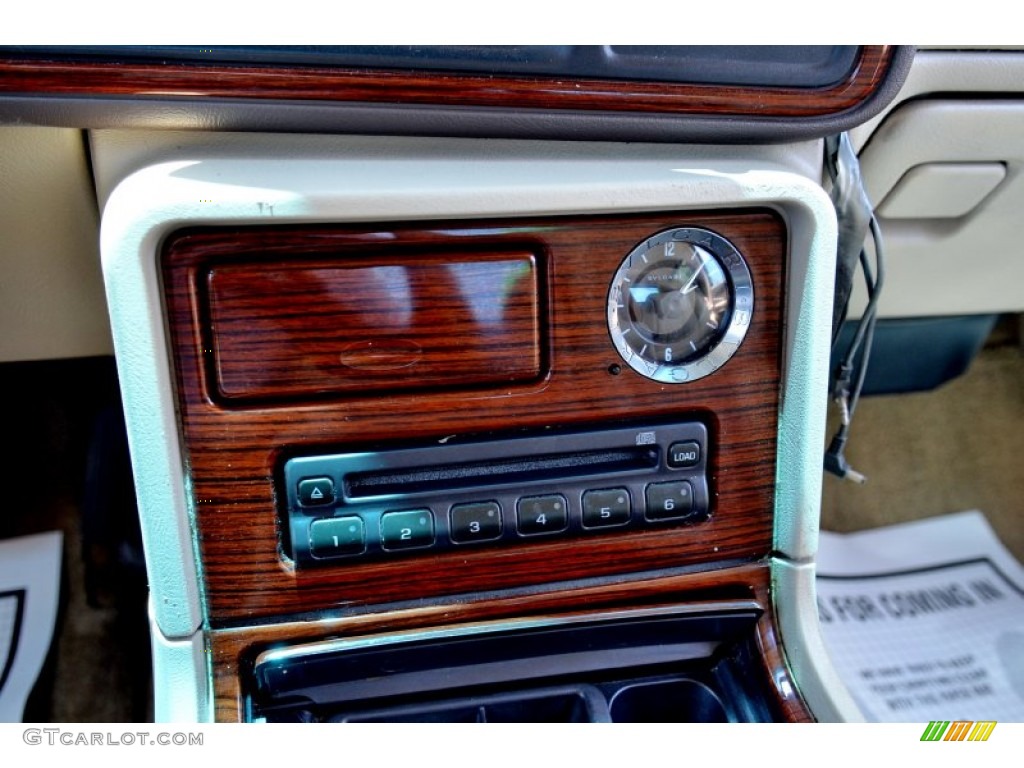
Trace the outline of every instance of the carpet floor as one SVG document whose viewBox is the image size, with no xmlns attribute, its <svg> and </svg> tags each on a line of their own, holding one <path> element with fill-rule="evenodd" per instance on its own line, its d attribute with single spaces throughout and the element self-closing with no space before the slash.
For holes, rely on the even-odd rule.
<svg viewBox="0 0 1024 768">
<path fill-rule="evenodd" d="M 1024 355 L 1016 343 L 1003 343 L 983 349 L 966 374 L 931 392 L 863 398 L 856 412 L 846 453 L 850 465 L 869 478 L 862 486 L 826 474 L 823 492 L 822 529 L 847 532 L 971 509 L 981 510 L 1009 550 L 1024 562 Z"/>
</svg>

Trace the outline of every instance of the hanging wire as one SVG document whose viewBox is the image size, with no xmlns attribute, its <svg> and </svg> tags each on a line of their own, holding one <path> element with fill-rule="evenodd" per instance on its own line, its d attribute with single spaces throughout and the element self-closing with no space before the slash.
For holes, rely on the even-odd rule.
<svg viewBox="0 0 1024 768">
<path fill-rule="evenodd" d="M 832 388 L 832 396 L 840 408 L 841 423 L 826 452 L 824 462 L 825 469 L 839 477 L 861 483 L 866 481 L 864 475 L 852 469 L 845 458 L 844 451 L 849 438 L 850 426 L 864 386 L 877 320 L 877 307 L 885 277 L 885 258 L 883 242 L 877 219 L 872 212 L 869 227 L 874 247 L 875 266 L 873 271 L 865 249 L 861 249 L 859 261 L 863 272 L 868 295 L 868 303 L 858 323 L 857 328 L 842 360 L 836 369 L 835 382 Z"/>
</svg>

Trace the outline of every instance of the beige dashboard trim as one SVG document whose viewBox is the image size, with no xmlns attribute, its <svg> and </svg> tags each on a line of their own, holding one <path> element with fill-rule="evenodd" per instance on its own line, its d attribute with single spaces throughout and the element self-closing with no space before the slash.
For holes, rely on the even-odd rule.
<svg viewBox="0 0 1024 768">
<path fill-rule="evenodd" d="M 98 252 L 98 215 L 81 133 L 77 130 L 18 126 L 0 126 L 0 267 L 0 362 L 58 359 L 112 354 L 112 347 Z"/>
<path fill-rule="evenodd" d="M 101 134 L 93 136 L 94 157 L 104 209 L 101 234 L 103 264 L 137 485 L 152 596 L 154 624 L 169 641 L 191 639 L 203 620 L 187 488 L 187 467 L 179 442 L 156 256 L 165 235 L 183 225 L 383 221 L 769 206 L 783 214 L 790 232 L 785 365 L 778 457 L 775 547 L 782 557 L 808 563 L 816 551 L 836 224 L 830 202 L 818 184 L 821 150 L 819 142 L 781 147 L 711 147 L 355 137 L 307 137 L 168 134 L 157 141 L 151 135 Z M 783 639 L 817 633 L 817 616 L 803 606 L 782 623 Z M 809 686 L 797 681 L 813 712 L 826 694 L 808 676 Z M 810 651 L 810 665 L 829 663 Z"/>
</svg>

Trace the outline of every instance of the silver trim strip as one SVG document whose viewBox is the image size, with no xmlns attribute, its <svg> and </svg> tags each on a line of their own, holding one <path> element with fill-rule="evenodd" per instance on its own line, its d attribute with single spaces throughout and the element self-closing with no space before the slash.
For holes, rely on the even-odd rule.
<svg viewBox="0 0 1024 768">
<path fill-rule="evenodd" d="M 156 723 L 183 722 L 213 722 L 213 704 L 212 679 L 210 673 L 210 654 L 206 652 L 203 633 L 198 631 L 188 638 L 171 640 L 164 637 L 152 617 L 153 607 L 151 600 L 149 607 L 150 619 L 150 636 L 154 681 L 153 691 L 154 701 L 153 717 Z"/>
<path fill-rule="evenodd" d="M 326 654 L 452 638 L 481 636 L 507 632 L 604 623 L 642 618 L 701 616 L 747 612 L 764 613 L 755 601 L 732 601 L 712 601 L 682 605 L 536 618 L 511 619 L 488 622 L 477 622 L 449 627 L 385 633 L 354 638 L 312 642 L 265 651 L 256 657 L 255 667 Z"/>
<path fill-rule="evenodd" d="M 802 695 L 818 722 L 864 722 L 864 717 L 832 663 L 824 643 L 817 615 L 815 569 L 812 563 L 797 564 L 774 558 L 771 565 L 774 605 L 780 632 L 784 632 L 784 648 L 787 665 Z"/>
</svg>

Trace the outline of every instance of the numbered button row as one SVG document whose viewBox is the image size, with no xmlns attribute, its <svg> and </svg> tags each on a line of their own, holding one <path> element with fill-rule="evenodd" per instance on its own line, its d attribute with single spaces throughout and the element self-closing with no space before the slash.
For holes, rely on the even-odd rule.
<svg viewBox="0 0 1024 768">
<path fill-rule="evenodd" d="M 313 520 L 309 527 L 310 549 L 313 556 L 320 559 L 362 554 L 366 550 L 367 534 L 365 522 L 360 516 L 350 515 Z M 385 552 L 425 548 L 435 545 L 436 535 L 434 513 L 428 508 L 385 512 L 380 518 L 379 542 Z M 456 544 L 467 544 L 497 540 L 503 536 L 502 509 L 496 501 L 459 503 L 450 508 L 449 538 Z M 516 503 L 515 530 L 522 536 L 556 534 L 569 529 L 569 509 L 567 500 L 561 493 L 519 498 Z M 583 491 L 580 518 L 585 529 L 597 529 L 629 525 L 632 515 L 631 495 L 626 487 Z M 648 484 L 644 491 L 644 517 L 650 521 L 687 519 L 694 514 L 693 490 L 690 481 L 680 481 Z"/>
</svg>

